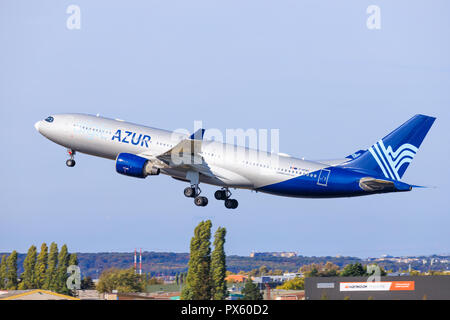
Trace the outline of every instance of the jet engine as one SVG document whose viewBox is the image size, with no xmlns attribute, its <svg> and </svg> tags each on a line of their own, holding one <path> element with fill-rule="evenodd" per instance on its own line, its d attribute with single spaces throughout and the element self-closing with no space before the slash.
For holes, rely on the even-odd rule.
<svg viewBox="0 0 450 320">
<path fill-rule="evenodd" d="M 138 156 L 134 154 L 126 153 L 120 153 L 116 159 L 116 171 L 121 174 L 138 178 L 144 178 L 149 175 L 159 175 L 160 169 L 154 166 L 148 159 Z"/>
</svg>

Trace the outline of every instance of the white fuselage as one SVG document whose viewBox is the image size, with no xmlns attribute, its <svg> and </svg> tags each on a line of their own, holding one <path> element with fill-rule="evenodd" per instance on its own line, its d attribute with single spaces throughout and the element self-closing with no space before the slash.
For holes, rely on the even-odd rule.
<svg viewBox="0 0 450 320">
<path fill-rule="evenodd" d="M 155 157 L 169 150 L 182 140 L 189 137 L 187 135 L 102 117 L 80 114 L 61 114 L 52 116 L 54 120 L 50 123 L 44 120 L 36 123 L 36 127 L 41 134 L 56 143 L 78 152 L 114 160 L 121 153 L 130 153 L 143 156 L 148 158 Z M 203 141 L 200 154 L 211 171 L 212 175 L 200 175 L 200 181 L 209 184 L 237 188 L 255 189 L 305 175 L 317 180 L 317 172 L 330 165 L 322 163 L 307 161 L 290 157 L 213 141 Z M 160 171 L 177 179 L 186 180 L 186 171 L 182 168 L 165 168 Z M 120 129 L 121 136 L 116 135 Z"/>
</svg>

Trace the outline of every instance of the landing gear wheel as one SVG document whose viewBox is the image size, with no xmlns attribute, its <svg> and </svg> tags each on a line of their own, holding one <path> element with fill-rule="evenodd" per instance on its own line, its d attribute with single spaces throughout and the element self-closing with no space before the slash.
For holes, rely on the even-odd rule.
<svg viewBox="0 0 450 320">
<path fill-rule="evenodd" d="M 188 187 L 184 189 L 184 195 L 187 197 L 195 197 L 195 192 L 196 194 L 195 188 L 191 187 Z"/>
<path fill-rule="evenodd" d="M 234 199 L 226 199 L 224 203 L 226 208 L 231 209 L 236 209 L 238 206 L 238 201 Z"/>
<path fill-rule="evenodd" d="M 77 152 L 71 149 L 68 149 L 67 151 L 70 157 L 71 158 L 66 161 L 66 165 L 69 167 L 74 167 L 76 163 L 74 159 L 74 156 L 76 153 Z"/>
<path fill-rule="evenodd" d="M 204 207 L 205 206 L 208 204 L 208 200 L 207 198 L 202 196 L 199 196 L 194 199 L 194 201 L 195 205 Z"/>
<path fill-rule="evenodd" d="M 227 197 L 226 191 L 224 190 L 217 190 L 214 194 L 215 198 L 218 200 L 225 200 Z"/>
<path fill-rule="evenodd" d="M 69 167 L 74 167 L 76 163 L 75 160 L 71 159 L 69 159 L 66 161 L 66 165 Z"/>
<path fill-rule="evenodd" d="M 232 195 L 228 188 L 226 187 L 219 190 L 217 190 L 214 194 L 215 198 L 218 200 L 224 200 L 228 199 Z"/>
</svg>

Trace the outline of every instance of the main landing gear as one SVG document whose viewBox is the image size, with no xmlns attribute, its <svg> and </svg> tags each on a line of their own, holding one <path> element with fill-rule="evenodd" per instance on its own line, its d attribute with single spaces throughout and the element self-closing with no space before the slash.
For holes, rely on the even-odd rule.
<svg viewBox="0 0 450 320">
<path fill-rule="evenodd" d="M 73 150 L 71 149 L 68 149 L 68 152 L 70 156 L 70 160 L 69 158 L 66 162 L 66 165 L 69 167 L 74 167 L 76 163 L 74 159 L 74 155 L 77 153 Z"/>
<path fill-rule="evenodd" d="M 194 198 L 194 205 L 203 207 L 208 204 L 208 200 L 206 197 L 200 196 L 201 190 L 199 187 L 199 183 L 200 181 L 199 176 L 199 172 L 189 171 L 186 173 L 186 177 L 190 182 L 191 186 L 184 189 L 184 195 L 187 197 Z"/>
<path fill-rule="evenodd" d="M 199 187 L 199 183 L 200 181 L 198 172 L 188 171 L 185 178 L 189 181 L 191 186 L 184 189 L 184 195 L 190 198 L 194 198 L 194 204 L 197 206 L 203 207 L 208 204 L 208 200 L 206 197 L 200 196 L 201 190 Z M 227 187 L 217 190 L 214 195 L 217 200 L 224 200 L 225 207 L 229 209 L 234 209 L 238 207 L 238 201 L 234 199 L 229 199 L 231 193 Z"/>
<path fill-rule="evenodd" d="M 234 199 L 229 199 L 229 198 L 231 195 L 231 193 L 228 188 L 224 188 L 220 190 L 217 190 L 214 195 L 217 200 L 224 200 L 225 207 L 229 209 L 236 209 L 238 206 L 238 201 Z"/>
<path fill-rule="evenodd" d="M 193 186 L 185 188 L 184 190 L 184 194 L 187 198 L 188 197 L 194 198 L 194 201 L 195 205 L 203 207 L 207 205 L 208 204 L 208 200 L 206 197 L 200 196 L 201 190 L 198 186 L 199 185 L 193 185 Z"/>
</svg>

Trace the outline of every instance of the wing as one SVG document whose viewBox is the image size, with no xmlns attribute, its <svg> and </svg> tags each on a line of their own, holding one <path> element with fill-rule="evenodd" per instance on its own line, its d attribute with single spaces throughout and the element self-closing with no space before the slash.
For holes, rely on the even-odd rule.
<svg viewBox="0 0 450 320">
<path fill-rule="evenodd" d="M 356 152 L 343 158 L 339 159 L 321 160 L 317 160 L 316 162 L 332 166 L 335 166 L 343 164 L 351 160 L 353 160 L 360 156 L 361 154 L 365 152 L 365 150 L 360 150 Z"/>
<path fill-rule="evenodd" d="M 204 160 L 201 154 L 203 138 L 205 130 L 203 129 L 199 129 L 188 138 L 181 141 L 171 149 L 161 154 L 156 156 L 144 153 L 138 155 L 146 158 L 151 161 L 153 165 L 161 169 L 175 169 L 185 171 L 195 171 L 203 174 L 207 176 L 215 178 L 218 175 L 213 174 L 210 167 Z"/>
</svg>

